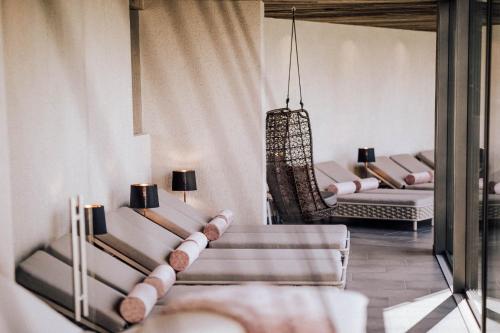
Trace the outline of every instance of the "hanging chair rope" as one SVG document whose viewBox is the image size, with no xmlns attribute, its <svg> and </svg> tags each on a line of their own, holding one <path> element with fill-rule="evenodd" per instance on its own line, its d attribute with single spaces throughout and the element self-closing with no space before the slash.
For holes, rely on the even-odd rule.
<svg viewBox="0 0 500 333">
<path fill-rule="evenodd" d="M 289 61 L 288 76 L 287 94 L 286 103 L 286 108 L 288 109 L 290 98 L 289 94 L 290 94 L 291 69 L 292 56 L 293 50 L 293 44 L 295 43 L 296 62 L 297 66 L 298 80 L 299 87 L 300 105 L 302 110 L 304 106 L 302 98 L 301 79 L 300 74 L 300 70 L 298 50 L 297 33 L 296 29 L 295 16 L 295 6 L 292 9 L 292 25 L 290 45 Z"/>
</svg>

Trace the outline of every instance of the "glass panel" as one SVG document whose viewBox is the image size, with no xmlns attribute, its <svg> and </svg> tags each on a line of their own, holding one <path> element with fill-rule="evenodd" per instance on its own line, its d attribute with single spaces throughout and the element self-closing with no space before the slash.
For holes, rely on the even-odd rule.
<svg viewBox="0 0 500 333">
<path fill-rule="evenodd" d="M 484 185 L 483 173 L 484 161 L 484 131 L 486 83 L 485 79 L 486 61 L 486 19 L 487 9 L 484 1 L 473 0 L 470 4 L 469 72 L 468 127 L 468 163 L 467 167 L 468 173 L 467 177 L 469 198 L 468 203 L 466 259 L 466 285 L 470 303 L 480 320 L 482 288 L 481 284 L 482 234 L 482 220 L 481 216 L 482 210 L 482 189 Z"/>
<path fill-rule="evenodd" d="M 500 15 L 500 0 L 494 0 L 492 3 L 492 31 L 490 83 L 490 98 L 489 141 L 488 146 L 489 150 L 488 163 L 488 212 L 487 225 L 488 229 L 487 250 L 487 288 L 486 292 L 487 296 L 487 330 L 492 332 L 495 331 L 500 331 L 500 229 L 500 189 L 498 185 L 500 182 L 500 27 L 499 23 Z"/>
</svg>

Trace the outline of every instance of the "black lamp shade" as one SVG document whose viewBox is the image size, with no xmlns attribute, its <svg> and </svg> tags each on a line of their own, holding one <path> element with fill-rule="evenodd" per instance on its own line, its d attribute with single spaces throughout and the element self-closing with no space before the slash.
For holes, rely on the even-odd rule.
<svg viewBox="0 0 500 333">
<path fill-rule="evenodd" d="M 376 161 L 375 158 L 375 153 L 374 148 L 359 148 L 358 151 L 358 163 L 371 163 Z"/>
<path fill-rule="evenodd" d="M 159 207 L 158 189 L 156 184 L 132 184 L 130 191 L 130 208 L 142 209 L 155 208 Z"/>
<path fill-rule="evenodd" d="M 104 206 L 96 204 L 96 205 L 84 205 L 85 212 L 86 232 L 88 236 L 90 234 L 95 235 L 101 235 L 107 233 L 106 220 Z M 92 224 L 89 223 L 91 217 L 92 219 Z"/>
<path fill-rule="evenodd" d="M 173 171 L 172 176 L 172 191 L 193 191 L 197 190 L 195 171 L 193 170 L 183 170 L 179 171 Z"/>
</svg>

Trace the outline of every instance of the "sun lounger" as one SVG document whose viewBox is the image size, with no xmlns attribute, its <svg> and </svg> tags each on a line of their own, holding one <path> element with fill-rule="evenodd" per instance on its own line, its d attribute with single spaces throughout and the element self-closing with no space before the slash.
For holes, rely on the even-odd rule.
<svg viewBox="0 0 500 333">
<path fill-rule="evenodd" d="M 259 281 L 273 282 L 277 284 L 318 285 L 328 285 L 342 288 L 345 284 L 347 257 L 342 258 L 340 252 L 333 250 L 310 252 L 304 249 L 288 249 L 288 251 L 268 250 L 263 253 L 258 253 L 262 250 L 246 251 L 245 255 L 250 259 L 222 259 L 225 252 L 234 257 L 237 249 L 228 249 L 222 252 L 212 253 L 221 249 L 205 249 L 197 260 L 185 271 L 178 275 L 179 282 L 187 284 L 230 284 Z M 149 273 L 160 264 L 165 263 L 170 252 L 180 244 L 182 239 L 137 214 L 128 208 L 124 207 L 107 215 L 107 227 L 108 233 L 104 235 L 96 235 L 96 244 L 144 273 Z M 304 258 L 316 256 L 323 259 L 295 259 L 299 257 Z M 211 253 L 210 258 L 204 258 L 205 251 Z"/>
<path fill-rule="evenodd" d="M 428 151 L 423 151 L 417 154 L 417 158 L 426 164 L 433 169 L 435 169 L 435 155 L 434 150 L 426 150 Z"/>
<path fill-rule="evenodd" d="M 389 158 L 405 169 L 410 173 L 427 172 L 433 172 L 433 169 L 419 160 L 413 156 L 409 154 L 400 154 L 396 155 L 393 155 Z"/>
<path fill-rule="evenodd" d="M 117 275 L 130 275 L 124 279 L 134 280 L 138 274 L 133 269 L 123 264 L 116 259 L 93 247 L 89 260 L 89 303 L 91 315 L 82 322 L 85 326 L 98 332 L 111 331 L 115 332 L 125 330 L 129 325 L 117 314 L 117 305 L 126 295 L 112 288 L 125 280 Z M 66 256 L 65 260 L 61 260 L 43 251 L 39 251 L 19 264 L 16 276 L 18 282 L 35 293 L 59 311 L 71 318 L 73 309 L 72 273 L 70 256 Z M 241 330 L 228 330 L 228 327 L 235 327 L 230 322 L 210 313 L 216 319 L 207 322 L 205 317 L 198 312 L 191 312 L 180 316 L 175 314 L 165 315 L 161 314 L 162 309 L 171 302 L 188 294 L 210 291 L 214 287 L 208 286 L 192 286 L 174 285 L 165 296 L 159 299 L 152 312 L 145 322 L 131 328 L 126 332 L 137 332 L 162 330 L 166 327 L 171 331 L 183 333 L 182 328 L 199 329 L 204 326 L 207 332 L 233 333 L 242 332 Z M 352 292 L 334 292 L 335 288 L 329 287 L 309 287 L 304 291 L 315 293 L 322 305 L 328 308 L 327 312 L 338 333 L 356 332 L 365 332 L 366 322 L 366 312 L 367 298 Z M 127 288 L 129 284 L 124 284 L 121 289 Z M 236 288 L 247 288 L 243 286 Z"/>
<path fill-rule="evenodd" d="M 33 292 L 55 309 L 68 317 L 72 319 L 74 310 L 72 275 L 72 267 L 43 251 L 38 251 L 17 266 L 16 281 Z M 130 326 L 120 315 L 117 310 L 119 303 L 126 296 L 108 285 L 89 276 L 88 280 L 89 290 L 89 317 L 82 320 L 81 324 L 96 332 L 118 332 L 123 331 Z M 175 320 L 176 315 L 161 315 L 161 305 L 157 305 L 152 311 L 148 319 L 162 317 L 169 323 L 168 327 L 169 331 L 182 332 L 179 328 L 183 327 L 188 331 L 186 324 L 182 325 Z M 183 316 L 183 319 L 193 324 L 191 329 L 196 328 L 197 313 L 192 313 L 187 317 Z M 234 333 L 242 330 L 233 330 L 225 331 L 220 326 L 221 332 Z M 116 266 L 112 265 L 108 268 L 112 270 Z M 203 326 L 198 326 L 198 330 L 203 330 Z M 217 326 L 217 321 L 211 323 Z M 223 319 L 218 323 L 224 323 Z"/>
<path fill-rule="evenodd" d="M 298 249 L 302 248 L 315 249 L 336 249 L 341 250 L 344 254 L 348 252 L 349 248 L 349 234 L 345 225 L 332 225 L 329 229 L 335 232 L 320 232 L 316 233 L 312 232 L 255 232 L 225 233 L 216 241 L 210 242 L 209 246 L 213 248 L 268 249 Z M 150 220 L 181 237 L 185 238 L 197 231 L 202 231 L 205 224 L 172 207 L 177 207 L 179 200 L 175 199 L 173 203 L 169 200 L 161 200 L 167 196 L 163 194 L 160 197 L 160 207 L 147 210 L 146 215 Z M 270 229 L 275 226 L 269 226 Z"/>
<path fill-rule="evenodd" d="M 305 225 L 301 224 L 293 225 L 287 225 L 237 224 L 233 224 L 224 232 L 229 233 L 332 233 L 330 232 L 347 234 L 347 227 L 344 225 L 327 225 L 323 224 L 311 225 Z M 190 220 L 185 220 L 191 231 L 196 229 L 201 230 L 213 217 L 185 203 L 170 193 L 162 189 L 158 189 L 160 208 L 165 207 L 169 209 L 173 209 L 179 213 L 184 215 Z M 161 211 L 165 210 L 159 209 Z"/>
<path fill-rule="evenodd" d="M 388 157 L 382 156 L 378 156 L 376 162 L 370 163 L 368 165 L 368 171 L 372 174 L 391 187 L 397 189 L 431 190 L 435 189 L 433 183 L 428 183 L 412 185 L 407 184 L 404 179 L 410 172 L 399 165 Z"/>
<path fill-rule="evenodd" d="M 370 190 L 366 192 L 343 195 L 337 197 L 338 207 L 334 216 L 347 218 L 385 220 L 404 221 L 408 221 L 413 223 L 413 229 L 416 230 L 418 222 L 431 219 L 433 218 L 433 193 L 430 191 L 412 190 L 384 189 L 380 189 Z M 345 181 L 353 181 L 360 178 L 333 161 L 316 164 L 316 173 L 320 188 L 327 188 L 332 182 Z"/>
</svg>

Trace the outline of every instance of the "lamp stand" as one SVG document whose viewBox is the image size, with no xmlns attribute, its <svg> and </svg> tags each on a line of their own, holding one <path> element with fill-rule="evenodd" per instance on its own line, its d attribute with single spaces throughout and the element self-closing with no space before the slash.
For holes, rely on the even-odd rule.
<svg viewBox="0 0 500 333">
<path fill-rule="evenodd" d="M 187 194 L 185 190 L 183 193 L 184 204 L 185 203 L 187 203 Z"/>
</svg>

